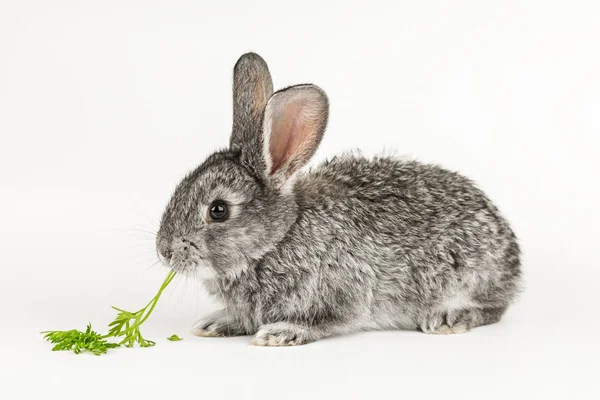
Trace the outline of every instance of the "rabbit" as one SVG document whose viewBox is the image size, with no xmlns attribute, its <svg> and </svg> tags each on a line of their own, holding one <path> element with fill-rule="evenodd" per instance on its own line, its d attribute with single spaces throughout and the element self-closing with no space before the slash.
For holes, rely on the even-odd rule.
<svg viewBox="0 0 600 400">
<path fill-rule="evenodd" d="M 370 330 L 416 330 L 431 334 L 456 334 L 499 321 L 521 290 L 520 249 L 515 235 L 496 207 L 471 180 L 438 166 L 382 156 L 371 158 L 352 153 L 336 156 L 310 170 L 304 169 L 321 142 L 328 120 L 329 101 L 324 91 L 313 84 L 300 84 L 274 92 L 268 65 L 258 54 L 248 53 L 241 56 L 234 67 L 233 90 L 233 124 L 229 147 L 215 152 L 180 182 L 165 209 L 156 240 L 159 261 L 178 273 L 202 274 L 205 289 L 225 305 L 223 309 L 199 321 L 191 331 L 201 337 L 225 337 L 253 334 L 252 344 L 262 346 L 289 346 L 306 344 L 328 337 Z"/>
</svg>

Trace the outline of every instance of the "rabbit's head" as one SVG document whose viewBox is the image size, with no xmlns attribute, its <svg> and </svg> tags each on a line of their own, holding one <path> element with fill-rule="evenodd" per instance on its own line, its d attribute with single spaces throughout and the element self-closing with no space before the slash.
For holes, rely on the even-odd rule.
<svg viewBox="0 0 600 400">
<path fill-rule="evenodd" d="M 174 270 L 191 273 L 206 268 L 216 275 L 235 276 L 248 266 L 249 262 L 260 258 L 282 240 L 298 214 L 293 188 L 294 176 L 313 156 L 321 140 L 327 123 L 328 109 L 327 97 L 321 89 L 313 85 L 297 85 L 273 93 L 271 76 L 265 62 L 258 54 L 248 53 L 240 58 L 234 67 L 233 98 L 233 126 L 229 148 L 212 154 L 203 164 L 187 175 L 177 187 L 163 215 L 156 242 L 158 255 L 162 262 Z"/>
</svg>

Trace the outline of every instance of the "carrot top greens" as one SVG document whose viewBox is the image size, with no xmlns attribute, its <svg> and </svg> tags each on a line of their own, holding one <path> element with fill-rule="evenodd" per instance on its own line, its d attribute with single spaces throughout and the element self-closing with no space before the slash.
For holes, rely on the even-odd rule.
<svg viewBox="0 0 600 400">
<path fill-rule="evenodd" d="M 56 345 L 52 349 L 53 351 L 68 350 L 72 350 L 76 355 L 84 351 L 88 351 L 96 355 L 106 353 L 108 348 L 114 348 L 120 346 L 116 343 L 107 342 L 105 337 L 92 330 L 91 324 L 88 324 L 85 333 L 77 330 L 61 331 L 54 331 L 42 332 L 46 340 Z"/>
<path fill-rule="evenodd" d="M 42 332 L 46 340 L 54 344 L 53 351 L 70 350 L 77 354 L 83 351 L 88 351 L 95 355 L 100 355 L 106 353 L 109 348 L 115 348 L 120 346 L 131 347 L 137 344 L 141 347 L 150 347 L 155 345 L 155 342 L 144 338 L 141 334 L 140 327 L 148 318 L 154 309 L 162 293 L 175 276 L 175 271 L 170 271 L 160 288 L 158 292 L 145 307 L 135 312 L 131 312 L 112 306 L 118 313 L 114 321 L 109 324 L 109 333 L 104 336 L 92 330 L 91 324 L 88 324 L 87 328 L 84 332 L 76 330 L 60 331 L 48 331 Z M 167 339 L 172 341 L 183 340 L 175 335 Z M 116 343 L 106 341 L 111 338 L 120 341 Z"/>
</svg>

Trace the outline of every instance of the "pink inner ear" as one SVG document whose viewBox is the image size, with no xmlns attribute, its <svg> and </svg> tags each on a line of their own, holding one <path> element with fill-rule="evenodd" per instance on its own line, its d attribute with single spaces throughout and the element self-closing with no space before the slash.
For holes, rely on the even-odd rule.
<svg viewBox="0 0 600 400">
<path fill-rule="evenodd" d="M 303 121 L 303 115 L 302 111 L 305 106 L 305 101 L 300 100 L 289 105 L 283 109 L 280 115 L 274 115 L 270 141 L 270 150 L 272 165 L 271 174 L 276 172 L 296 155 L 302 154 L 304 145 L 308 142 L 311 130 L 308 121 Z"/>
</svg>

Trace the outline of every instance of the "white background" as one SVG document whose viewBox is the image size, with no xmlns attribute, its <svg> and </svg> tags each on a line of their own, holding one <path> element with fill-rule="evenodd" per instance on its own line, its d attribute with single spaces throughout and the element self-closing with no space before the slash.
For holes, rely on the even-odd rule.
<svg viewBox="0 0 600 400">
<path fill-rule="evenodd" d="M 596 1 L 338 1 L 87 1 L 0 1 L 0 241 L 2 261 L 0 280 L 0 398 L 196 398 L 200 399 L 231 398 L 427 398 L 494 399 L 541 398 L 599 399 L 600 272 L 598 190 L 600 115 L 600 7 Z M 414 332 L 372 332 L 331 339 L 297 348 L 258 348 L 250 346 L 248 337 L 228 339 L 197 339 L 188 333 L 193 320 L 216 307 L 196 282 L 179 277 L 168 289 L 142 332 L 159 343 L 152 349 L 120 349 L 102 357 L 52 352 L 37 332 L 44 330 L 82 328 L 90 321 L 101 332 L 114 316 L 110 304 L 135 310 L 152 297 L 168 271 L 155 263 L 152 237 L 162 211 L 179 179 L 212 151 L 227 144 L 230 131 L 232 66 L 241 54 L 252 49 L 268 60 L 276 87 L 313 81 L 329 93 L 331 105 L 330 125 L 314 162 L 344 150 L 359 148 L 368 154 L 389 150 L 458 170 L 476 180 L 511 220 L 521 241 L 528 290 L 500 323 L 462 335 L 437 337 Z M 172 344 L 164 339 L 175 332 L 186 339 Z"/>
</svg>

